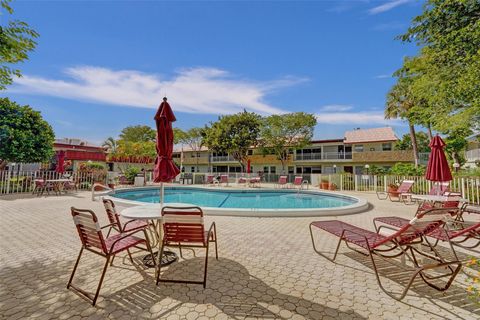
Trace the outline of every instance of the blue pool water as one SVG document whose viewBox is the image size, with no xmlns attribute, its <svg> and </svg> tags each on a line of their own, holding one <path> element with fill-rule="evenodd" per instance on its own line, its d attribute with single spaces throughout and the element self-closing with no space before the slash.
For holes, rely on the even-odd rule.
<svg viewBox="0 0 480 320">
<path fill-rule="evenodd" d="M 164 192 L 165 196 L 164 202 L 169 203 L 186 203 L 196 205 L 202 207 L 225 208 L 264 209 L 298 209 L 331 208 L 348 206 L 357 203 L 356 199 L 346 196 L 318 193 L 300 192 L 296 190 L 211 190 L 200 188 L 188 188 L 166 187 Z M 123 199 L 149 203 L 159 203 L 159 188 L 150 188 L 152 189 L 120 190 L 115 193 L 114 197 Z"/>
</svg>

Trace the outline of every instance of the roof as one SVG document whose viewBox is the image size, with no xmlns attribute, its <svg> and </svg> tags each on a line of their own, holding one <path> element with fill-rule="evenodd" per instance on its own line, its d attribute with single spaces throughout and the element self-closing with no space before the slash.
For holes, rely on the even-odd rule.
<svg viewBox="0 0 480 320">
<path fill-rule="evenodd" d="M 173 149 L 173 152 L 192 152 L 193 150 L 190 146 L 186 145 L 183 146 L 183 148 L 179 145 L 175 145 Z M 206 146 L 202 146 L 199 151 L 198 149 L 197 152 L 206 151 L 208 151 L 208 148 Z"/>
<path fill-rule="evenodd" d="M 309 143 L 315 144 L 316 143 L 336 143 L 340 142 L 341 143 L 345 140 L 343 139 L 326 139 L 322 140 L 313 140 Z"/>
<path fill-rule="evenodd" d="M 345 132 L 345 138 L 344 143 L 347 144 L 367 142 L 397 141 L 398 139 L 391 127 L 381 127 L 383 128 L 362 129 L 358 129 L 351 131 Z"/>
</svg>

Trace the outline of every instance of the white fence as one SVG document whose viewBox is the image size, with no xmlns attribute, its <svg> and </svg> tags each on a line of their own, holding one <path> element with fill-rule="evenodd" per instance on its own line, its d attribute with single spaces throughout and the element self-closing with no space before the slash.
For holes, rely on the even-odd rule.
<svg viewBox="0 0 480 320">
<path fill-rule="evenodd" d="M 35 187 L 35 179 L 56 179 L 69 177 L 76 183 L 78 188 L 82 190 L 90 190 L 94 182 L 99 182 L 105 183 L 105 177 L 101 177 L 95 174 L 89 173 L 73 172 L 61 174 L 57 172 L 53 171 L 0 171 L 0 195 L 16 193 L 28 193 L 33 191 Z"/>
<path fill-rule="evenodd" d="M 302 176 L 304 180 L 308 181 L 311 187 L 318 188 L 322 182 L 327 183 L 337 191 L 355 191 L 364 192 L 387 191 L 388 186 L 392 184 L 399 184 L 404 180 L 414 180 L 415 184 L 412 188 L 412 192 L 418 194 L 428 194 L 433 185 L 431 181 L 426 180 L 423 176 L 405 176 L 383 175 L 364 175 L 342 174 L 287 174 L 287 181 L 291 183 L 294 181 L 295 176 Z M 480 204 L 480 177 L 455 177 L 450 183 L 449 191 L 462 193 L 460 194 L 471 203 Z M 240 177 L 247 176 L 249 174 L 239 173 L 184 173 L 177 177 L 177 182 L 189 184 L 203 184 L 207 175 L 219 176 L 224 174 L 229 176 L 229 183 L 236 183 Z M 272 184 L 278 181 L 280 174 L 264 174 L 262 177 L 262 183 Z M 256 173 L 249 176 L 256 176 Z M 180 179 L 185 176 L 187 179 Z"/>
<path fill-rule="evenodd" d="M 432 182 L 428 181 L 422 176 L 363 175 L 341 174 L 302 174 L 303 179 L 308 181 L 311 187 L 318 188 L 322 182 L 327 183 L 337 191 L 354 191 L 365 192 L 386 191 L 390 184 L 397 184 L 406 179 L 415 181 L 412 192 L 418 194 L 428 194 L 432 186 Z M 18 172 L 0 171 L 0 195 L 15 193 L 25 193 L 32 192 L 35 185 L 34 180 L 42 178 L 45 179 L 57 179 L 65 176 L 53 171 L 22 171 Z M 480 177 L 454 177 L 450 184 L 450 191 L 462 193 L 460 194 L 471 203 L 480 204 Z M 188 184 L 203 184 L 207 175 L 211 175 L 218 176 L 222 174 L 228 174 L 230 183 L 236 183 L 240 177 L 247 176 L 249 174 L 237 173 L 183 173 L 177 177 L 176 182 Z M 77 184 L 78 188 L 84 190 L 90 190 L 94 182 L 99 182 L 105 185 L 105 177 L 89 173 L 74 172 L 70 173 L 71 177 Z M 280 174 L 264 174 L 261 179 L 261 183 L 272 184 L 278 181 Z M 152 182 L 152 172 L 146 172 L 146 178 L 148 184 Z M 288 174 L 287 182 L 293 182 L 295 177 L 301 175 Z M 256 176 L 256 173 L 249 176 Z"/>
</svg>

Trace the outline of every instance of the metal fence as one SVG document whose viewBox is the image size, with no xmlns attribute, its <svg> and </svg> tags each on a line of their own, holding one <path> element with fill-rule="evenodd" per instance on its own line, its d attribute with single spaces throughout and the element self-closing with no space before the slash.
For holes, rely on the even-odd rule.
<svg viewBox="0 0 480 320">
<path fill-rule="evenodd" d="M 97 175 L 92 173 L 76 172 L 67 172 L 63 174 L 53 171 L 0 171 L 0 195 L 19 193 L 26 193 L 33 192 L 35 185 L 35 179 L 43 179 L 48 180 L 52 179 L 69 178 L 76 183 L 78 188 L 81 190 L 90 190 L 94 182 L 100 182 L 105 183 L 105 178 L 101 178 Z"/>
<path fill-rule="evenodd" d="M 266 174 L 262 175 L 261 183 L 266 183 L 273 184 L 278 181 L 280 176 L 286 175 L 289 183 L 293 182 L 296 176 L 301 176 L 314 188 L 318 188 L 322 182 L 332 189 L 339 191 L 351 191 L 366 192 L 387 191 L 389 185 L 398 185 L 404 180 L 411 180 L 415 181 L 411 191 L 416 194 L 428 194 L 433 186 L 433 182 L 427 180 L 422 176 L 409 176 L 348 174 Z M 480 177 L 455 177 L 450 183 L 449 191 L 461 193 L 463 198 L 467 199 L 470 203 L 480 204 Z M 251 176 L 257 176 L 257 174 L 231 173 L 191 173 L 192 179 L 186 180 L 176 179 L 182 183 L 203 184 L 206 180 L 206 175 L 212 175 L 216 177 L 222 175 L 228 175 L 229 179 L 229 183 L 236 183 L 240 177 Z"/>
<path fill-rule="evenodd" d="M 354 191 L 365 192 L 386 191 L 389 185 L 394 184 L 399 184 L 404 180 L 414 180 L 415 183 L 412 188 L 412 192 L 418 194 L 428 194 L 434 183 L 427 180 L 422 176 L 367 175 L 339 174 L 271 174 L 262 174 L 261 183 L 273 184 L 278 182 L 280 176 L 287 175 L 287 182 L 292 183 L 296 176 L 302 176 L 304 180 L 308 181 L 309 185 L 314 188 L 318 188 L 322 183 L 333 189 L 340 191 Z M 79 189 L 84 190 L 90 190 L 94 182 L 106 183 L 106 178 L 91 173 L 73 172 L 62 174 L 52 171 L 22 171 L 18 172 L 6 171 L 0 171 L 0 195 L 16 193 L 25 193 L 32 192 L 35 186 L 35 179 L 56 179 L 68 176 L 76 183 Z M 470 203 L 480 204 L 480 177 L 455 177 L 450 183 L 450 191 L 461 193 L 463 198 L 467 199 Z M 251 177 L 258 176 L 256 174 L 232 173 L 189 173 L 191 179 L 181 179 L 183 174 L 179 175 L 176 180 L 177 183 L 196 184 L 204 184 L 207 176 L 210 175 L 217 177 L 221 175 L 228 175 L 229 183 L 236 183 L 240 177 L 250 176 Z M 152 183 L 152 172 L 147 172 L 146 177 L 147 183 Z"/>
</svg>

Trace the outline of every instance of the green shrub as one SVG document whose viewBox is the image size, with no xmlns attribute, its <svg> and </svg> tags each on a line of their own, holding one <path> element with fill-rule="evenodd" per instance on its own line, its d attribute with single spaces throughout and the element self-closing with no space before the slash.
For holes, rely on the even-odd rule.
<svg viewBox="0 0 480 320">
<path fill-rule="evenodd" d="M 128 181 L 133 183 L 136 175 L 140 173 L 141 171 L 138 167 L 132 166 L 128 166 L 124 171 L 124 175 L 127 179 Z"/>
<path fill-rule="evenodd" d="M 390 170 L 389 174 L 395 175 L 416 176 L 423 176 L 425 173 L 425 166 L 423 166 L 419 165 L 418 168 L 415 168 L 414 164 L 410 163 L 396 163 Z"/>
</svg>

